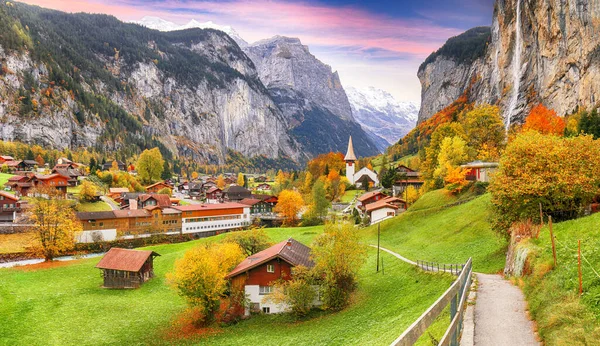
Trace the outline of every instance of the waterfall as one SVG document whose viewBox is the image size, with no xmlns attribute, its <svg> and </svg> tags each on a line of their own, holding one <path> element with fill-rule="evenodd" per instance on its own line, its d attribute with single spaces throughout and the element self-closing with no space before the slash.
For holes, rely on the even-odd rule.
<svg viewBox="0 0 600 346">
<path fill-rule="evenodd" d="M 521 77 L 521 54 L 522 48 L 521 25 L 521 5 L 520 7 L 521 0 L 517 0 L 517 10 L 515 24 L 515 44 L 513 56 L 513 69 L 512 73 L 513 81 L 513 86 L 512 93 L 509 105 L 506 114 L 506 130 L 508 133 L 511 123 L 511 118 L 516 107 L 518 102 L 519 93 Z"/>
</svg>

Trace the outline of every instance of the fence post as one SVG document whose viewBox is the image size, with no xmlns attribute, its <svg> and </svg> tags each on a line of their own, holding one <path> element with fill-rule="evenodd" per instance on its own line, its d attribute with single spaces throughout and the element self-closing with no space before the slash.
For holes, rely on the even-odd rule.
<svg viewBox="0 0 600 346">
<path fill-rule="evenodd" d="M 579 293 L 581 296 L 583 292 L 582 285 L 582 277 L 581 258 L 581 240 L 578 240 L 578 267 L 579 285 Z"/>
<path fill-rule="evenodd" d="M 553 231 L 552 216 L 550 215 L 548 215 L 549 224 L 549 228 L 551 239 L 553 255 L 554 263 L 554 267 L 558 266 L 557 265 L 557 257 L 556 253 L 555 240 L 553 235 Z"/>
</svg>

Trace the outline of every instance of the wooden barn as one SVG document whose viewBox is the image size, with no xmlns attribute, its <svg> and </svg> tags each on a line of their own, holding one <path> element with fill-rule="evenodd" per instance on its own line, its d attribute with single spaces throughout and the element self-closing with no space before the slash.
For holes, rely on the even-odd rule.
<svg viewBox="0 0 600 346">
<path fill-rule="evenodd" d="M 104 281 L 103 287 L 108 288 L 139 288 L 141 284 L 154 277 L 153 264 L 153 258 L 160 255 L 153 251 L 133 250 L 118 248 L 111 248 L 96 266 L 96 268 L 102 269 Z"/>
</svg>

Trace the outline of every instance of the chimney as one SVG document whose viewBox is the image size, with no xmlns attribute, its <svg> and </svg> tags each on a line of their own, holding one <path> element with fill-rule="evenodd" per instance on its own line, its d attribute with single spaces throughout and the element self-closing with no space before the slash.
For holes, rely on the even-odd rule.
<svg viewBox="0 0 600 346">
<path fill-rule="evenodd" d="M 286 244 L 286 247 L 289 249 L 291 249 L 292 243 L 291 238 L 289 238 Z"/>
</svg>

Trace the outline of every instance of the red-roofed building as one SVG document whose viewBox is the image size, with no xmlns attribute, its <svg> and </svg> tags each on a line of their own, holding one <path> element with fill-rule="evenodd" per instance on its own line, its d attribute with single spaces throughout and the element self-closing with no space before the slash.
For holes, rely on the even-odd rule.
<svg viewBox="0 0 600 346">
<path fill-rule="evenodd" d="M 0 222 L 12 222 L 16 219 L 16 215 L 21 209 L 19 198 L 9 193 L 0 190 Z"/>
<path fill-rule="evenodd" d="M 58 174 L 42 175 L 44 174 L 32 174 L 31 173 L 21 176 L 11 177 L 5 185 L 9 187 L 20 196 L 28 196 L 31 189 L 35 187 L 42 187 L 42 186 L 55 188 L 62 196 L 66 195 L 69 178 Z"/>
<path fill-rule="evenodd" d="M 151 185 L 145 187 L 147 193 L 159 193 L 157 192 L 163 189 L 166 188 L 172 189 L 172 186 L 167 184 L 164 182 L 158 182 Z"/>
<path fill-rule="evenodd" d="M 0 165 L 6 163 L 6 162 L 15 161 L 13 157 L 12 156 L 4 155 L 0 155 Z"/>
<path fill-rule="evenodd" d="M 263 299 L 273 292 L 273 282 L 279 280 L 290 280 L 292 277 L 292 268 L 300 265 L 310 268 L 314 266 L 314 262 L 310 258 L 311 249 L 303 244 L 291 238 L 262 251 L 248 257 L 232 270 L 226 277 L 231 280 L 232 288 L 243 289 L 250 302 L 250 307 L 246 309 L 246 315 L 253 311 L 261 311 L 264 313 L 276 313 L 286 311 L 288 307 L 283 304 L 277 304 Z M 316 300 L 315 305 L 320 304 Z"/>
<path fill-rule="evenodd" d="M 359 203 L 360 201 L 361 205 L 360 207 L 364 210 L 368 204 L 370 204 L 378 201 L 387 197 L 389 197 L 380 191 L 371 191 L 373 192 L 368 192 L 364 194 L 357 198 L 357 199 Z"/>
<path fill-rule="evenodd" d="M 182 233 L 195 234 L 202 237 L 210 236 L 249 226 L 251 224 L 250 211 L 250 206 L 238 203 L 216 203 L 214 204 L 201 204 L 182 206 L 175 206 L 172 208 L 181 211 L 182 223 Z"/>
<path fill-rule="evenodd" d="M 374 224 L 395 216 L 399 213 L 405 211 L 407 207 L 407 203 L 405 201 L 395 197 L 386 197 L 376 202 L 366 205 L 365 211 L 370 218 L 371 224 Z"/>
<path fill-rule="evenodd" d="M 95 267 L 102 270 L 104 282 L 102 287 L 109 288 L 138 288 L 142 284 L 154 276 L 153 265 L 153 258 L 161 255 L 153 251 L 132 250 L 117 248 L 111 248 Z"/>
</svg>

